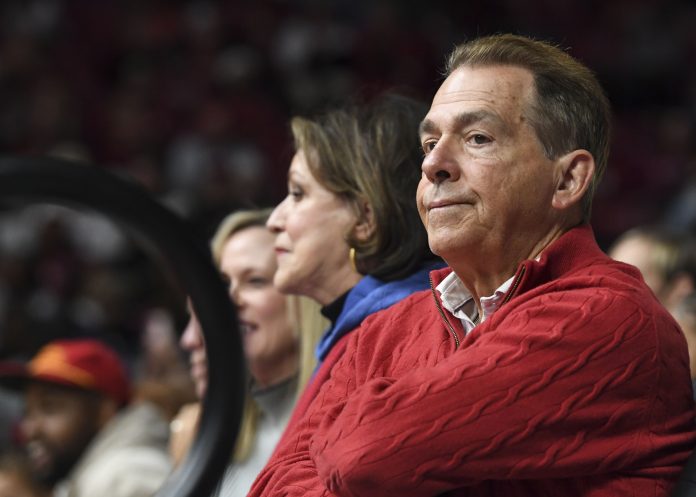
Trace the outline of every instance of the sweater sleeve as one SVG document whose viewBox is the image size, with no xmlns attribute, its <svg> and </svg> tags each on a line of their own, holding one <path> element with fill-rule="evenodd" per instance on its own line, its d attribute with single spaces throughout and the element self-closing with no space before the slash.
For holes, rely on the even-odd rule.
<svg viewBox="0 0 696 497">
<path fill-rule="evenodd" d="M 334 495 L 326 489 L 323 482 L 319 479 L 314 462 L 309 455 L 308 449 L 311 436 L 318 426 L 320 419 L 334 411 L 342 409 L 342 403 L 355 386 L 355 381 L 351 373 L 356 369 L 350 360 L 343 364 L 343 353 L 349 341 L 358 338 L 355 333 L 351 333 L 336 344 L 326 359 L 317 375 L 312 381 L 324 383 L 320 389 L 315 383 L 309 385 L 295 409 L 300 411 L 294 413 L 273 455 L 253 484 L 249 497 L 312 496 L 330 497 Z"/>
<path fill-rule="evenodd" d="M 649 412 L 657 394 L 656 387 L 661 373 L 656 325 L 670 336 L 671 343 L 679 345 L 678 329 L 664 318 L 660 323 L 630 299 L 597 289 L 591 294 L 575 291 L 549 293 L 522 303 L 475 329 L 460 350 L 433 366 L 414 368 L 399 375 L 369 378 L 319 422 L 310 442 L 310 454 L 325 486 L 339 496 L 418 496 L 435 495 L 484 480 L 554 478 L 605 473 L 625 467 L 650 453 L 641 453 L 641 441 L 648 437 Z M 643 441 L 649 447 L 655 440 Z M 679 357 L 678 348 L 671 350 Z"/>
</svg>

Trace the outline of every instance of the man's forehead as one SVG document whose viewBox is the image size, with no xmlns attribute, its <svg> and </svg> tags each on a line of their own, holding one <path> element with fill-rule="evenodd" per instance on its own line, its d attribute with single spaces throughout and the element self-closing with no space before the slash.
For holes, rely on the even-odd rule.
<svg viewBox="0 0 696 497">
<path fill-rule="evenodd" d="M 471 116 L 489 117 L 500 122 L 510 120 L 515 121 L 525 113 L 526 105 L 534 87 L 532 74 L 528 70 L 514 66 L 490 66 L 476 67 L 462 66 L 454 71 L 443 83 L 435 95 L 429 111 L 420 127 L 421 134 L 433 128 L 444 118 L 455 121 L 472 121 Z"/>
<path fill-rule="evenodd" d="M 534 79 L 532 74 L 529 70 L 515 66 L 499 65 L 491 66 L 462 66 L 453 71 L 445 80 L 435 94 L 431 107 L 452 103 L 478 102 L 493 105 L 519 101 L 527 96 L 534 87 Z"/>
<path fill-rule="evenodd" d="M 97 396 L 94 392 L 69 386 L 34 380 L 29 380 L 26 386 L 26 398 L 63 399 L 89 399 Z"/>
</svg>

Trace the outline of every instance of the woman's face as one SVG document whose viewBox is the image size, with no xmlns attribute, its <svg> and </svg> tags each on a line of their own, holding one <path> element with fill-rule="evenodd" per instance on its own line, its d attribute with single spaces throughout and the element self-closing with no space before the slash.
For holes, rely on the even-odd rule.
<svg viewBox="0 0 696 497">
<path fill-rule="evenodd" d="M 288 176 L 288 195 L 273 211 L 267 225 L 277 235 L 275 246 L 278 268 L 273 282 L 281 292 L 309 296 L 325 306 L 357 283 L 361 276 L 352 268 L 349 258 L 349 248 L 346 237 L 357 221 L 357 215 L 347 202 L 325 188 L 314 178 L 308 166 L 304 152 L 300 150 L 293 157 Z"/>
<path fill-rule="evenodd" d="M 260 384 L 270 384 L 283 378 L 271 378 L 275 372 L 286 377 L 295 371 L 279 371 L 279 364 L 290 364 L 296 369 L 297 338 L 288 316 L 287 298 L 273 286 L 273 278 L 277 267 L 274 249 L 275 236 L 265 226 L 251 226 L 235 233 L 228 239 L 223 248 L 220 264 L 220 270 L 228 281 L 231 297 L 236 306 L 245 353 L 251 372 Z"/>
<path fill-rule="evenodd" d="M 189 301 L 187 305 L 190 317 L 187 325 L 180 339 L 180 346 L 189 353 L 189 366 L 190 374 L 195 386 L 196 392 L 199 398 L 203 398 L 207 389 L 208 377 L 207 356 L 202 331 L 198 320 Z"/>
<path fill-rule="evenodd" d="M 292 375 L 297 366 L 296 356 L 297 340 L 288 316 L 287 298 L 272 286 L 276 263 L 273 245 L 275 236 L 263 226 L 254 226 L 237 231 L 226 242 L 221 253 L 220 270 L 229 284 L 230 296 L 236 306 L 246 359 L 252 374 L 261 386 L 271 384 Z M 179 343 L 190 355 L 190 372 L 195 384 L 198 396 L 202 398 L 207 390 L 208 376 L 208 367 L 202 329 L 189 303 L 190 319 Z"/>
</svg>

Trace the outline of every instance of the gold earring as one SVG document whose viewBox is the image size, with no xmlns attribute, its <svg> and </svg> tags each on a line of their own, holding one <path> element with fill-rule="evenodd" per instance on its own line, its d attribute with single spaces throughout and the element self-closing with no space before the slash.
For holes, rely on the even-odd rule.
<svg viewBox="0 0 696 497">
<path fill-rule="evenodd" d="M 352 269 L 356 272 L 358 272 L 358 270 L 356 264 L 356 251 L 354 247 L 350 247 L 349 254 L 349 258 Z"/>
</svg>

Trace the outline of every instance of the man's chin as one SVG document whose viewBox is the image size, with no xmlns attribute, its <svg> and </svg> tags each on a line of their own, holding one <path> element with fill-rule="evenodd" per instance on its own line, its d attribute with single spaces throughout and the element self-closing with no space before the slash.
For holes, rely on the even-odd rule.
<svg viewBox="0 0 696 497">
<path fill-rule="evenodd" d="M 72 465 L 69 467 L 60 467 L 49 455 L 45 455 L 32 455 L 29 460 L 33 475 L 38 482 L 50 488 L 65 478 L 68 474 Z"/>
<path fill-rule="evenodd" d="M 31 464 L 34 470 L 34 474 L 35 478 L 39 483 L 48 487 L 52 487 L 60 481 L 61 479 L 54 470 L 53 467 L 39 467 L 34 464 Z"/>
<path fill-rule="evenodd" d="M 28 460 L 32 471 L 36 477 L 42 481 L 49 479 L 54 472 L 53 469 L 53 459 L 43 447 L 36 444 L 29 444 L 27 451 Z"/>
<path fill-rule="evenodd" d="M 461 252 L 461 248 L 450 239 L 437 235 L 429 238 L 429 246 L 432 253 L 446 260 L 450 256 Z"/>
</svg>

